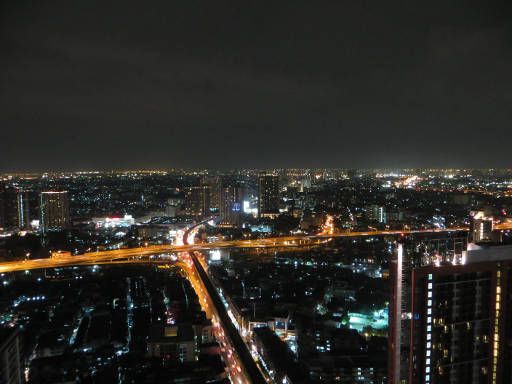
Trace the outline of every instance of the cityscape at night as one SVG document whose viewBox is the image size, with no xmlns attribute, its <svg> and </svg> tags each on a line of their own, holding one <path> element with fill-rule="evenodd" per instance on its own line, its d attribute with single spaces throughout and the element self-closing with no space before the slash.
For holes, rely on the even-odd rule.
<svg viewBox="0 0 512 384">
<path fill-rule="evenodd" d="M 512 2 L 500 0 L 472 1 L 243 1 L 9 0 L 0 3 L 0 384 L 512 384 Z"/>
<path fill-rule="evenodd" d="M 102 382 L 367 383 L 489 382 L 508 382 L 509 330 L 509 278 L 512 274 L 512 170 L 427 169 L 367 170 L 349 169 L 288 169 L 223 171 L 174 169 L 166 171 L 74 172 L 3 175 L 0 196 L 0 328 L 6 336 L 2 338 L 2 373 L 7 382 Z"/>
</svg>

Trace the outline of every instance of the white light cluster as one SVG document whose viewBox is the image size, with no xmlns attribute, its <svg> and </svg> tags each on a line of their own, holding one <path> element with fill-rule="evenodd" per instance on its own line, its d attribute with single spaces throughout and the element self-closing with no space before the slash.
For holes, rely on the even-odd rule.
<svg viewBox="0 0 512 384">
<path fill-rule="evenodd" d="M 493 353 L 492 376 L 492 382 L 493 384 L 497 382 L 497 369 L 499 353 L 499 326 L 500 314 L 501 292 L 501 272 L 499 269 L 496 273 L 496 288 L 495 311 L 494 326 L 493 349 Z"/>
<path fill-rule="evenodd" d="M 427 313 L 426 336 L 425 363 L 425 383 L 430 383 L 431 375 L 431 371 L 432 333 L 432 318 L 433 286 L 432 279 L 433 281 L 433 275 L 430 273 L 427 280 Z"/>
</svg>

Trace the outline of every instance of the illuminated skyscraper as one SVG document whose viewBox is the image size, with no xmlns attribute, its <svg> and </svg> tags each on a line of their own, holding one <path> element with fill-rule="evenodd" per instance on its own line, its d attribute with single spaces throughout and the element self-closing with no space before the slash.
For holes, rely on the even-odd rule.
<svg viewBox="0 0 512 384">
<path fill-rule="evenodd" d="M 210 187 L 206 185 L 199 186 L 194 186 L 190 187 L 185 190 L 185 214 L 198 217 L 204 217 L 210 215 L 210 199 L 211 195 L 210 191 Z"/>
<path fill-rule="evenodd" d="M 210 208 L 214 210 L 220 210 L 220 190 L 222 183 L 221 177 L 217 176 L 208 176 L 202 178 L 201 185 L 209 187 L 210 195 Z"/>
<path fill-rule="evenodd" d="M 0 226 L 11 227 L 17 227 L 21 229 L 25 229 L 29 227 L 30 223 L 30 205 L 29 193 L 12 189 L 6 189 L 0 192 Z"/>
<path fill-rule="evenodd" d="M 279 193 L 279 176 L 275 175 L 267 174 L 263 174 L 259 176 L 258 183 L 259 190 L 258 201 L 258 211 L 259 217 L 273 217 L 278 215 L 279 213 L 280 198 Z"/>
<path fill-rule="evenodd" d="M 40 226 L 43 232 L 51 230 L 60 230 L 68 228 L 70 223 L 69 212 L 69 204 L 67 191 L 43 191 L 40 196 L 40 205 L 41 221 Z"/>
<path fill-rule="evenodd" d="M 17 219 L 18 227 L 24 229 L 29 228 L 30 224 L 30 203 L 29 196 L 28 192 L 23 192 L 19 191 L 17 195 Z"/>
<path fill-rule="evenodd" d="M 390 304 L 389 351 L 389 375 L 391 384 L 478 383 L 510 383 L 512 378 L 510 363 L 512 356 L 512 273 L 512 247 L 502 246 L 479 249 L 468 248 L 464 237 L 456 232 L 447 239 L 406 239 L 398 244 L 392 267 L 392 299 Z"/>
<path fill-rule="evenodd" d="M 367 208 L 367 214 L 369 219 L 376 222 L 381 223 L 387 223 L 387 217 L 385 207 L 377 205 L 372 205 L 368 207 Z"/>
<path fill-rule="evenodd" d="M 475 212 L 471 212 L 471 233 L 473 242 L 478 243 L 486 242 L 490 242 L 493 240 L 492 237 L 493 227 L 494 221 L 492 216 L 488 216 L 482 211 Z"/>
<path fill-rule="evenodd" d="M 413 319 L 411 296 L 411 290 L 414 283 L 412 271 L 423 266 L 448 262 L 457 262 L 462 260 L 463 254 L 467 247 L 467 232 L 456 232 L 447 238 L 446 234 L 438 235 L 411 235 L 407 237 L 402 237 L 396 245 L 394 256 L 391 262 L 390 271 L 392 285 L 389 309 L 389 368 L 390 384 L 408 383 L 411 337 L 411 326 Z"/>
<path fill-rule="evenodd" d="M 221 225 L 230 226 L 239 226 L 241 222 L 243 203 L 244 191 L 242 186 L 236 184 L 234 185 L 227 185 L 220 188 L 220 207 L 219 211 L 220 215 L 220 221 Z"/>
</svg>

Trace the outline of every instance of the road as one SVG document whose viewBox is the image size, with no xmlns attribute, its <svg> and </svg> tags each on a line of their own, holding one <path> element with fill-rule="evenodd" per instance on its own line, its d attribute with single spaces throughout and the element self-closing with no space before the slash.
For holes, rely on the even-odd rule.
<svg viewBox="0 0 512 384">
<path fill-rule="evenodd" d="M 207 273 L 194 252 L 222 248 L 282 248 L 290 247 L 297 248 L 325 243 L 334 238 L 347 237 L 365 237 L 395 235 L 405 235 L 417 233 L 445 233 L 459 231 L 467 231 L 467 228 L 460 228 L 401 231 L 383 231 L 328 233 L 307 236 L 303 235 L 245 240 L 224 241 L 202 244 L 192 243 L 197 226 L 185 232 L 182 245 L 155 245 L 144 247 L 92 252 L 81 255 L 73 256 L 68 253 L 54 254 L 52 258 L 27 260 L 0 263 L 0 273 L 36 269 L 103 264 L 150 263 L 179 263 L 185 270 L 192 284 L 207 315 L 213 321 L 215 335 L 221 346 L 222 353 L 231 381 L 238 384 L 255 383 L 266 383 L 265 379 L 236 328 L 230 319 L 226 309 Z"/>
<path fill-rule="evenodd" d="M 184 252 L 177 255 L 182 267 L 185 271 L 189 280 L 198 296 L 201 305 L 206 314 L 207 318 L 212 319 L 212 323 L 214 328 L 214 335 L 220 346 L 222 356 L 225 363 L 227 372 L 232 383 L 239 384 L 247 384 L 259 381 L 251 379 L 238 356 L 237 351 L 228 335 L 227 327 L 219 315 L 219 309 L 223 311 L 223 308 L 218 308 L 215 301 L 212 297 L 192 259 L 191 254 Z"/>
<path fill-rule="evenodd" d="M 180 252 L 202 251 L 223 248 L 243 248 L 247 249 L 258 248 L 279 248 L 309 246 L 319 245 L 334 238 L 351 237 L 368 237 L 392 235 L 404 235 L 426 233 L 446 233 L 458 231 L 468 231 L 467 227 L 457 227 L 459 228 L 416 230 L 393 230 L 358 232 L 349 232 L 313 235 L 302 235 L 256 239 L 225 241 L 220 241 L 209 243 L 174 245 L 151 245 L 146 247 L 132 248 L 127 248 L 105 251 L 91 252 L 74 256 L 64 255 L 50 258 L 5 262 L 0 262 L 0 273 L 24 270 L 98 264 L 143 262 L 162 262 L 166 260 L 159 257 L 152 260 L 150 256 Z"/>
<path fill-rule="evenodd" d="M 191 266 L 191 274 L 197 278 L 198 276 L 198 281 L 200 292 L 205 295 L 203 301 L 212 313 L 215 327 L 215 335 L 221 346 L 221 351 L 232 383 L 241 384 L 265 384 L 266 380 L 252 356 L 238 331 L 231 320 L 217 290 L 209 276 L 205 267 L 199 258 L 197 252 L 191 251 L 186 253 L 191 260 L 187 260 L 187 265 Z M 188 229 L 184 234 L 183 241 L 185 245 L 189 245 L 194 244 L 197 231 L 204 221 Z"/>
<path fill-rule="evenodd" d="M 228 315 L 226 307 L 223 304 L 217 291 L 208 276 L 201 263 L 194 252 L 189 252 L 188 256 L 192 262 L 193 266 L 190 272 L 199 288 L 200 296 L 200 300 L 207 305 L 207 309 L 214 320 L 215 330 L 217 339 L 221 345 L 221 350 L 232 382 L 238 384 L 254 383 L 255 384 L 262 384 L 266 383 L 264 378 L 237 330 Z M 190 265 L 189 259 L 186 264 Z"/>
</svg>

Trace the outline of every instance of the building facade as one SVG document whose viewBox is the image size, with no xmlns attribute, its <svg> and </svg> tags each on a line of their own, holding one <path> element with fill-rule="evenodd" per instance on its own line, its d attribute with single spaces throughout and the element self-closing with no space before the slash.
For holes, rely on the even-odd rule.
<svg viewBox="0 0 512 384">
<path fill-rule="evenodd" d="M 279 213 L 280 198 L 279 193 L 279 176 L 275 175 L 267 174 L 259 175 L 258 182 L 258 213 L 259 217 L 276 217 Z"/>
<path fill-rule="evenodd" d="M 243 187 L 237 184 L 232 185 L 227 185 L 220 188 L 219 203 L 220 225 L 227 226 L 237 227 L 241 225 L 241 222 L 243 210 L 243 205 L 244 191 Z"/>
<path fill-rule="evenodd" d="M 35 205 L 31 198 L 31 192 L 9 189 L 5 189 L 0 191 L 0 227 L 16 227 L 20 229 L 28 229 L 30 226 L 31 212 Z"/>
<path fill-rule="evenodd" d="M 493 242 L 493 232 L 494 220 L 492 216 L 488 216 L 482 211 L 478 211 L 476 212 L 472 212 L 471 217 L 471 229 L 472 241 L 476 243 Z"/>
<path fill-rule="evenodd" d="M 5 328 L 0 328 L 0 383 L 11 384 L 20 384 L 25 382 L 23 374 L 23 369 L 20 334 L 17 329 Z"/>
<path fill-rule="evenodd" d="M 40 211 L 41 217 L 40 222 L 40 226 L 43 232 L 55 230 L 62 230 L 68 228 L 70 223 L 69 210 L 69 203 L 67 191 L 45 191 L 40 193 Z"/>
<path fill-rule="evenodd" d="M 206 185 L 202 185 L 200 186 L 193 186 L 186 189 L 185 194 L 184 210 L 187 215 L 198 217 L 207 217 L 210 213 L 210 200 L 211 196 L 210 187 Z"/>
<path fill-rule="evenodd" d="M 472 244 L 468 246 L 464 239 L 455 234 L 445 240 L 438 239 L 415 241 L 406 240 L 398 244 L 392 268 L 392 299 L 390 305 L 389 348 L 390 353 L 389 366 L 390 383 L 427 384 L 449 383 L 498 384 L 512 382 L 511 363 L 512 351 L 512 246 L 500 246 L 476 249 Z"/>
</svg>

